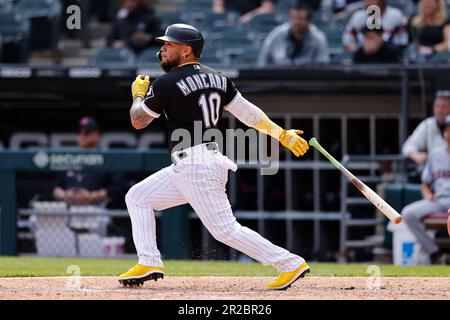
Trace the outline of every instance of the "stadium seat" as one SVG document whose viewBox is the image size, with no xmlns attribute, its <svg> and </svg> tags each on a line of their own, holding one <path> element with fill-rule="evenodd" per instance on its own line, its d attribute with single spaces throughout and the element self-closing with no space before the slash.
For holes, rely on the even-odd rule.
<svg viewBox="0 0 450 320">
<path fill-rule="evenodd" d="M 350 53 L 344 50 L 342 50 L 342 51 L 338 53 L 330 54 L 330 63 L 333 64 L 346 64 L 344 65 L 352 64 L 353 62 L 353 55 Z"/>
<path fill-rule="evenodd" d="M 29 41 L 30 25 L 27 19 L 25 19 L 21 13 L 13 11 L 0 13 L 0 35 L 2 39 L 2 62 L 13 63 L 25 62 L 28 57 Z"/>
<path fill-rule="evenodd" d="M 312 24 L 313 22 L 316 26 L 320 27 L 324 24 L 323 15 L 322 11 L 316 11 L 312 13 Z"/>
<path fill-rule="evenodd" d="M 176 23 L 185 23 L 189 22 L 184 12 L 176 11 L 171 11 L 169 12 L 164 12 L 158 13 L 158 16 L 161 20 L 163 29 L 167 28 L 167 26 Z"/>
<path fill-rule="evenodd" d="M 227 11 L 229 12 L 219 14 L 213 13 L 208 14 L 202 22 L 200 27 L 203 31 L 210 32 L 217 32 L 224 31 L 230 28 L 235 28 L 240 29 L 239 18 L 238 13 L 231 11 Z"/>
<path fill-rule="evenodd" d="M 232 64 L 236 63 L 240 64 L 255 65 L 257 62 L 260 50 L 256 45 L 250 44 L 242 47 L 241 48 L 237 48 L 233 50 L 225 51 L 224 53 L 227 63 Z"/>
<path fill-rule="evenodd" d="M 60 34 L 60 22 L 62 11 L 62 6 L 59 0 L 19 0 L 17 4 L 17 10 L 21 12 L 26 18 L 30 20 L 30 50 L 44 50 L 51 49 L 56 50 L 58 41 Z"/>
<path fill-rule="evenodd" d="M 30 18 L 47 17 L 51 18 L 55 17 L 60 16 L 62 8 L 61 3 L 57 0 L 19 0 L 17 5 L 19 11 L 23 13 L 26 18 Z"/>
<path fill-rule="evenodd" d="M 284 17 L 287 17 L 289 8 L 298 2 L 298 0 L 280 0 L 276 1 L 276 6 L 275 11 L 279 14 Z"/>
<path fill-rule="evenodd" d="M 184 9 L 186 12 L 193 11 L 211 11 L 212 7 L 212 0 L 188 0 L 190 1 L 186 1 L 185 0 Z"/>
<path fill-rule="evenodd" d="M 405 6 L 406 1 L 402 0 L 389 0 L 387 1 L 389 6 L 396 8 L 402 11 L 404 11 L 403 10 Z"/>
<path fill-rule="evenodd" d="M 446 63 L 450 62 L 450 52 L 437 53 L 428 58 L 425 58 L 421 56 L 419 52 L 417 52 L 416 47 L 415 45 L 411 45 L 405 49 L 402 54 L 403 58 L 402 59 L 404 63 L 414 63 L 418 61 L 422 62 L 435 63 Z"/>
<path fill-rule="evenodd" d="M 424 219 L 424 224 L 427 229 L 445 229 L 447 226 L 448 213 L 446 212 L 434 212 L 427 215 Z"/>
<path fill-rule="evenodd" d="M 209 35 L 209 40 L 213 42 L 215 47 L 224 49 L 227 48 L 234 48 L 243 46 L 247 45 L 251 43 L 251 39 L 248 33 L 242 30 L 230 29 L 224 32 L 213 33 Z"/>
<path fill-rule="evenodd" d="M 272 30 L 283 23 L 274 17 L 274 15 L 261 15 L 255 17 L 250 23 L 248 33 L 249 37 L 255 44 L 260 46 Z"/>
<path fill-rule="evenodd" d="M 99 51 L 95 56 L 91 58 L 90 63 L 93 66 L 133 66 L 136 60 L 135 55 L 130 49 L 124 48 L 104 48 Z"/>
<path fill-rule="evenodd" d="M 2 35 L 2 39 L 3 43 L 12 42 L 17 41 L 24 38 L 29 32 L 30 27 L 28 22 L 21 13 L 14 11 L 7 11 L 0 13 L 0 34 Z"/>
<path fill-rule="evenodd" d="M 11 12 L 13 9 L 13 5 L 11 0 L 0 0 L 0 13 L 5 12 Z"/>
<path fill-rule="evenodd" d="M 224 61 L 221 53 L 216 50 L 205 50 L 202 52 L 201 61 L 202 63 L 209 64 L 222 64 Z"/>
<path fill-rule="evenodd" d="M 147 49 L 146 49 L 140 53 L 137 57 L 137 61 L 138 65 L 145 65 L 159 63 L 159 61 L 156 55 L 157 53 L 160 49 L 160 47 L 152 47 Z"/>
<path fill-rule="evenodd" d="M 438 53 L 432 56 L 428 61 L 434 63 L 446 63 L 450 62 L 450 52 L 445 52 L 441 53 Z"/>
<path fill-rule="evenodd" d="M 419 14 L 419 4 L 413 1 L 408 1 L 405 7 L 405 11 L 404 14 L 412 18 L 413 17 Z M 449 10 L 450 9 L 447 3 L 447 10 Z"/>
<path fill-rule="evenodd" d="M 259 32 L 267 33 L 271 31 L 282 23 L 277 19 L 275 14 L 270 13 L 268 14 L 263 14 L 255 16 L 250 22 L 249 25 L 249 29 L 252 30 L 256 30 Z"/>
<path fill-rule="evenodd" d="M 200 10 L 201 11 L 190 11 L 185 14 L 185 17 L 189 24 L 195 26 L 201 30 L 202 29 L 202 24 L 203 22 L 209 14 L 209 12 Z"/>
<path fill-rule="evenodd" d="M 334 46 L 338 45 L 340 46 L 342 44 L 343 30 L 341 30 L 334 24 L 329 24 L 321 27 L 320 30 L 325 33 L 326 36 L 328 41 L 328 44 Z"/>
<path fill-rule="evenodd" d="M 403 189 L 404 187 L 403 194 L 404 200 L 403 206 L 405 206 L 413 202 L 418 201 L 422 199 L 421 191 L 421 187 L 420 184 L 411 184 L 407 183 L 409 184 L 404 184 Z"/>
</svg>

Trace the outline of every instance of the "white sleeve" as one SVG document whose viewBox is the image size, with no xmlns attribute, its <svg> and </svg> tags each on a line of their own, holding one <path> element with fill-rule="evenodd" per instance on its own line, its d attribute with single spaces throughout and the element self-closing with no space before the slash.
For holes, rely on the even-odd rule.
<svg viewBox="0 0 450 320">
<path fill-rule="evenodd" d="M 429 151 L 427 150 L 426 150 L 427 124 L 427 120 L 423 120 L 417 127 L 404 143 L 402 147 L 402 153 L 405 157 L 409 157 L 410 153 L 414 151 Z"/>
<path fill-rule="evenodd" d="M 239 120 L 246 125 L 250 127 L 253 127 L 259 123 L 260 117 L 259 108 L 247 100 L 238 92 L 237 93 L 233 100 L 229 104 L 224 107 L 224 109 L 232 114 Z"/>
</svg>

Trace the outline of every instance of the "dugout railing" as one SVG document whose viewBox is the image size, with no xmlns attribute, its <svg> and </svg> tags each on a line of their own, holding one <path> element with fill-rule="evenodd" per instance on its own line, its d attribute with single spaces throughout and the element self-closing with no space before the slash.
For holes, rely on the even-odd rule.
<svg viewBox="0 0 450 320">
<path fill-rule="evenodd" d="M 73 237 L 74 246 L 70 249 L 72 254 L 55 254 L 63 256 L 79 255 L 78 235 L 75 229 L 86 229 L 86 225 L 76 228 L 70 220 L 79 220 L 75 223 L 82 224 L 87 222 L 82 218 L 115 217 L 128 217 L 126 210 L 113 210 L 104 208 L 78 207 L 61 206 L 61 203 L 40 201 L 32 199 L 26 207 L 18 208 L 18 178 L 25 173 L 35 173 L 34 178 L 39 180 L 39 174 L 57 173 L 68 170 L 81 170 L 92 171 L 97 170 L 111 172 L 140 172 L 146 174 L 150 174 L 171 163 L 170 158 L 166 150 L 153 150 L 149 152 L 141 152 L 137 151 L 83 152 L 67 150 L 54 150 L 38 149 L 26 151 L 0 151 L 0 255 L 8 255 L 13 256 L 18 254 L 19 230 L 23 228 L 33 229 L 36 225 L 47 232 L 51 236 L 67 226 L 66 234 L 58 233 L 58 238 L 48 240 L 50 246 L 55 246 L 68 237 Z M 188 249 L 185 244 L 189 242 L 186 226 L 188 221 L 185 205 L 168 210 L 166 214 L 161 217 L 159 226 L 162 239 L 161 244 L 167 258 L 180 259 L 189 257 Z M 44 249 L 45 255 L 52 255 L 51 249 Z M 30 235 L 36 240 L 36 233 Z M 22 234 L 22 239 L 28 237 Z"/>
<path fill-rule="evenodd" d="M 70 222 L 71 217 L 76 220 L 88 216 L 93 217 L 121 217 L 128 220 L 127 210 L 95 209 L 87 207 L 67 207 L 58 202 L 30 201 L 29 206 L 18 208 L 17 203 L 17 179 L 21 172 L 60 172 L 63 165 L 65 169 L 79 167 L 80 156 L 93 156 L 103 160 L 85 160 L 82 170 L 104 170 L 112 172 L 119 170 L 125 172 L 142 171 L 149 174 L 170 163 L 167 152 L 162 150 L 149 152 L 111 152 L 81 153 L 73 151 L 38 150 L 17 152 L 8 151 L 0 153 L 0 246 L 2 255 L 12 255 L 21 254 L 17 247 L 18 241 L 26 239 L 34 241 L 37 247 L 36 225 L 41 225 L 41 230 L 50 229 L 48 236 L 55 238 L 39 240 L 41 248 L 45 247 L 45 241 L 49 242 L 46 248 L 41 250 L 42 255 L 58 255 L 57 251 L 49 254 L 52 244 L 74 236 L 72 256 L 97 256 L 93 253 L 83 254 L 79 236 L 87 243 L 98 241 L 84 233 L 78 233 Z M 253 228 L 263 235 L 295 252 L 310 252 L 307 254 L 320 260 L 321 249 L 338 245 L 337 249 L 343 258 L 350 248 L 354 248 L 355 241 L 348 239 L 348 228 L 365 224 L 374 227 L 383 223 L 379 216 L 362 219 L 357 213 L 353 219 L 348 206 L 355 203 L 355 199 L 348 191 L 347 183 L 342 178 L 337 190 L 341 195 L 341 206 L 336 210 L 325 210 L 321 205 L 321 173 L 328 172 L 339 177 L 337 170 L 327 161 L 314 152 L 312 161 L 299 161 L 289 156 L 280 162 L 278 175 L 282 176 L 287 191 L 283 210 L 267 210 L 265 199 L 265 185 L 273 177 L 256 174 L 257 184 L 256 208 L 252 210 L 243 210 L 236 206 L 240 193 L 237 185 L 239 178 L 236 174 L 230 174 L 228 187 L 229 197 L 238 221 Z M 217 245 L 204 227 L 196 228 L 198 234 L 191 237 L 192 229 L 189 225 L 195 220 L 199 226 L 198 216 L 184 205 L 167 214 L 156 213 L 160 224 L 158 233 L 163 256 L 169 258 L 192 258 L 194 247 L 192 237 L 200 240 L 200 257 L 239 260 L 237 253 L 231 249 L 229 254 L 221 254 L 220 250 L 214 255 L 208 255 Z M 371 182 L 382 180 L 379 175 L 379 161 L 398 160 L 395 156 L 345 157 L 343 163 L 356 174 L 364 169 L 370 173 L 362 177 L 366 182 L 369 177 Z M 310 210 L 295 207 L 293 199 L 300 196 L 295 173 L 298 169 L 311 174 L 313 183 L 304 187 L 311 189 L 314 198 Z M 237 172 L 249 170 L 257 172 L 261 165 L 243 163 Z M 338 227 L 338 232 L 329 233 L 330 224 Z M 365 230 L 364 236 L 372 236 L 377 232 Z M 62 230 L 67 226 L 66 235 Z"/>
<path fill-rule="evenodd" d="M 370 250 L 374 254 L 378 252 L 381 256 L 386 250 L 390 254 L 392 242 L 392 236 L 387 230 L 388 219 L 376 209 L 377 208 L 362 195 L 343 174 L 341 177 L 341 219 L 339 241 L 339 245 L 342 261 L 355 261 L 355 254 L 358 249 Z M 369 187 L 376 192 L 383 198 L 385 198 L 385 190 L 394 183 L 405 183 L 408 179 L 408 161 L 403 155 L 344 155 L 341 163 Z"/>
</svg>

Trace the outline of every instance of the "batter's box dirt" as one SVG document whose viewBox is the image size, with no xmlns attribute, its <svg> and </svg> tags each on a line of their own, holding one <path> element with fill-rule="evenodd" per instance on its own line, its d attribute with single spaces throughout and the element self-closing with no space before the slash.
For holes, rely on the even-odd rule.
<svg viewBox="0 0 450 320">
<path fill-rule="evenodd" d="M 0 278 L 0 299 L 23 299 L 28 300 L 51 299 L 75 299 L 79 300 L 94 299 L 120 300 L 124 299 L 167 300 L 179 299 L 186 300 L 219 300 L 223 299 L 244 300 L 293 300 L 348 299 L 381 300 L 415 299 L 450 300 L 449 278 L 434 278 L 430 277 L 422 278 L 383 278 L 379 279 L 363 277 L 307 277 L 298 281 L 288 291 L 269 291 L 263 285 L 273 279 L 269 277 L 171 277 L 167 275 L 163 280 L 146 282 L 143 286 L 134 288 L 124 287 L 119 284 L 117 277 L 46 277 L 24 278 Z"/>
</svg>

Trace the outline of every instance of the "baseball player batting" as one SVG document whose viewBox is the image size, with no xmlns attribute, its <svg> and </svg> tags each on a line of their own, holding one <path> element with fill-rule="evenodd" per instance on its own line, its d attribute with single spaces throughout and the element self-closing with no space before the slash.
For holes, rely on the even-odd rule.
<svg viewBox="0 0 450 320">
<path fill-rule="evenodd" d="M 243 253 L 265 265 L 273 265 L 278 271 L 280 276 L 266 286 L 270 289 L 286 289 L 311 270 L 303 258 L 273 244 L 254 231 L 239 224 L 233 214 L 226 192 L 228 170 L 236 171 L 237 165 L 221 153 L 217 143 L 208 141 L 196 141 L 180 150 L 176 150 L 175 142 L 171 141 L 170 148 L 173 164 L 160 170 L 130 188 L 125 198 L 132 225 L 133 238 L 138 257 L 138 263 L 127 272 L 119 276 L 119 282 L 126 286 L 138 286 L 149 280 L 156 280 L 164 277 L 164 267 L 156 242 L 155 219 L 153 212 L 188 203 L 192 206 L 204 225 L 215 239 Z M 199 63 L 204 41 L 202 34 L 195 27 L 185 24 L 174 24 L 167 27 L 165 35 L 157 38 L 163 45 L 157 55 L 166 74 L 155 80 L 150 87 L 150 76 L 138 75 L 132 86 L 133 103 L 130 112 L 131 123 L 135 129 L 143 129 L 163 114 L 167 120 L 169 136 L 177 129 L 185 129 L 194 137 L 194 122 L 201 122 L 203 132 L 211 128 L 217 128 L 224 109 L 245 124 L 273 137 L 297 156 L 302 156 L 309 148 L 308 143 L 298 135 L 304 133 L 299 130 L 285 130 L 270 120 L 262 110 L 244 98 L 231 81 L 219 72 Z"/>
</svg>

